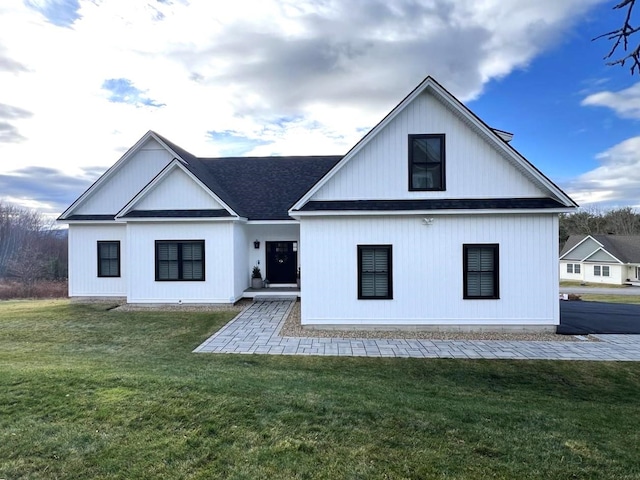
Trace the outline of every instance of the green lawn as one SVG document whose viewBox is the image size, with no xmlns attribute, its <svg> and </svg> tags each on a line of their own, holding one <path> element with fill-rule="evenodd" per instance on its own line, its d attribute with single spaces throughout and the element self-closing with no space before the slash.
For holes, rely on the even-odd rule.
<svg viewBox="0 0 640 480">
<path fill-rule="evenodd" d="M 584 301 L 603 302 L 612 303 L 635 304 L 640 304 L 640 295 L 625 295 L 603 294 L 579 294 L 579 297 Z"/>
<path fill-rule="evenodd" d="M 559 283 L 560 287 L 571 287 L 594 288 L 618 288 L 622 289 L 633 288 L 628 285 L 604 284 L 596 283 L 588 283 L 577 281 L 561 280 Z"/>
<path fill-rule="evenodd" d="M 427 360 L 195 354 L 189 352 L 231 317 L 232 313 L 114 312 L 103 306 L 72 305 L 65 301 L 0 302 L 0 479 L 104 478 L 363 479 L 481 478 L 640 479 L 640 363 Z"/>
</svg>

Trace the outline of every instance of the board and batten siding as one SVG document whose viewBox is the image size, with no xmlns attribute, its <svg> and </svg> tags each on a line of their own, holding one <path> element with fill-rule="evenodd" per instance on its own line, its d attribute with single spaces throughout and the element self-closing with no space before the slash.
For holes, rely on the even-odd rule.
<svg viewBox="0 0 640 480">
<path fill-rule="evenodd" d="M 135 205 L 135 209 L 142 210 L 176 210 L 185 209 L 189 210 L 196 209 L 221 209 L 225 208 L 182 170 L 178 168 L 175 168 L 164 178 Z"/>
<path fill-rule="evenodd" d="M 173 158 L 170 153 L 154 140 L 150 139 L 134 156 L 124 163 L 114 172 L 109 180 L 101 185 L 72 213 L 77 214 L 89 214 L 93 215 L 104 214 L 115 214 L 157 175 Z"/>
<path fill-rule="evenodd" d="M 489 143 L 443 105 L 428 92 L 424 92 L 403 110 L 339 171 L 312 196 L 311 200 L 350 200 L 440 198 L 466 198 L 535 197 L 547 196 L 530 181 Z M 408 191 L 408 134 L 438 134 L 445 133 L 446 165 L 446 191 Z"/>
<path fill-rule="evenodd" d="M 141 223 L 129 223 L 127 227 L 127 263 L 130 267 L 127 297 L 129 303 L 229 303 L 235 300 L 233 276 L 234 260 L 233 222 L 167 222 L 149 224 Z M 155 281 L 155 244 L 155 240 L 205 240 L 205 281 Z"/>
<path fill-rule="evenodd" d="M 126 226 L 114 224 L 110 225 L 79 225 L 73 224 L 69 226 L 68 238 L 69 264 L 68 293 L 70 297 L 115 296 L 122 297 L 126 296 L 128 266 L 124 259 L 127 251 L 126 238 Z M 97 241 L 120 241 L 120 277 L 98 277 L 97 264 Z"/>
<path fill-rule="evenodd" d="M 302 325 L 355 325 L 360 324 L 383 325 L 525 325 L 550 326 L 559 324 L 557 244 L 558 220 L 557 215 L 532 214 L 528 215 L 505 214 L 501 215 L 436 215 L 432 225 L 426 225 L 420 216 L 399 216 L 323 218 L 303 217 L 301 222 L 302 263 L 304 267 L 302 313 Z M 499 243 L 500 300 L 463 300 L 463 244 Z M 393 245 L 393 300 L 358 300 L 357 245 Z"/>
<path fill-rule="evenodd" d="M 234 263 L 232 273 L 233 274 L 234 302 L 241 298 L 244 290 L 248 288 L 250 284 L 249 247 L 249 243 L 251 243 L 251 248 L 253 248 L 251 239 L 247 237 L 247 226 L 235 223 L 233 225 L 233 247 Z"/>
</svg>

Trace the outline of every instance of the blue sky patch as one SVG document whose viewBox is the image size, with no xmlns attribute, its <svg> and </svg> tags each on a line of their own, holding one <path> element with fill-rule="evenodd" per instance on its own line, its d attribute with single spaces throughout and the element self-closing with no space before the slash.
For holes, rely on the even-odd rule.
<svg viewBox="0 0 640 480">
<path fill-rule="evenodd" d="M 25 0 L 24 4 L 30 8 L 39 12 L 46 17 L 49 22 L 57 26 L 64 27 L 69 27 L 81 17 L 78 12 L 80 8 L 79 0 L 49 0 L 45 1 L 31 0 Z"/>
<path fill-rule="evenodd" d="M 157 103 L 153 100 L 145 96 L 145 92 L 135 87 L 131 81 L 127 79 L 122 78 L 118 79 L 110 79 L 103 81 L 102 88 L 110 92 L 109 101 L 116 103 L 125 103 L 137 106 L 161 107 L 166 105 L 165 104 Z"/>
<path fill-rule="evenodd" d="M 258 146 L 269 144 L 270 142 L 263 140 L 238 135 L 232 131 L 227 130 L 222 132 L 212 131 L 207 132 L 208 136 L 213 140 L 220 149 L 221 154 L 225 156 L 241 156 L 249 152 Z"/>
</svg>

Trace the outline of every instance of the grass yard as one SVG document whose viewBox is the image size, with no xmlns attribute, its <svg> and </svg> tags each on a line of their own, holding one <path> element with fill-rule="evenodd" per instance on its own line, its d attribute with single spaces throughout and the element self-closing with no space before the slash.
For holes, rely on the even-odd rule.
<svg viewBox="0 0 640 480">
<path fill-rule="evenodd" d="M 98 305 L 78 305 L 63 301 L 0 301 L 0 479 L 102 478 L 363 479 L 483 478 L 640 479 L 640 364 L 604 362 L 481 361 L 193 354 L 189 352 L 230 318 L 232 313 L 115 312 Z"/>
<path fill-rule="evenodd" d="M 562 280 L 558 283 L 560 287 L 572 287 L 595 288 L 618 288 L 622 289 L 633 288 L 628 285 L 604 284 L 596 283 L 587 283 L 579 281 Z"/>
<path fill-rule="evenodd" d="M 640 295 L 624 295 L 602 294 L 578 294 L 582 301 L 606 302 L 611 303 L 634 304 L 640 304 Z"/>
</svg>

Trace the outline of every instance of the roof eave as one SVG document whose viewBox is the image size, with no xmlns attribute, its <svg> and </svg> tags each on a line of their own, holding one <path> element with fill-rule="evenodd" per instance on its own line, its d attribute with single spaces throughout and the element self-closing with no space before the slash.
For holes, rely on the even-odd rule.
<svg viewBox="0 0 640 480">
<path fill-rule="evenodd" d="M 298 211 L 289 213 L 294 218 L 299 219 L 303 217 L 338 216 L 344 215 L 349 216 L 400 216 L 443 215 L 468 215 L 475 214 L 479 215 L 498 214 L 538 214 L 542 213 L 547 214 L 554 214 L 565 213 L 572 210 L 567 208 L 531 209 L 508 209 L 435 209 L 413 210 L 328 210 Z"/>
</svg>

